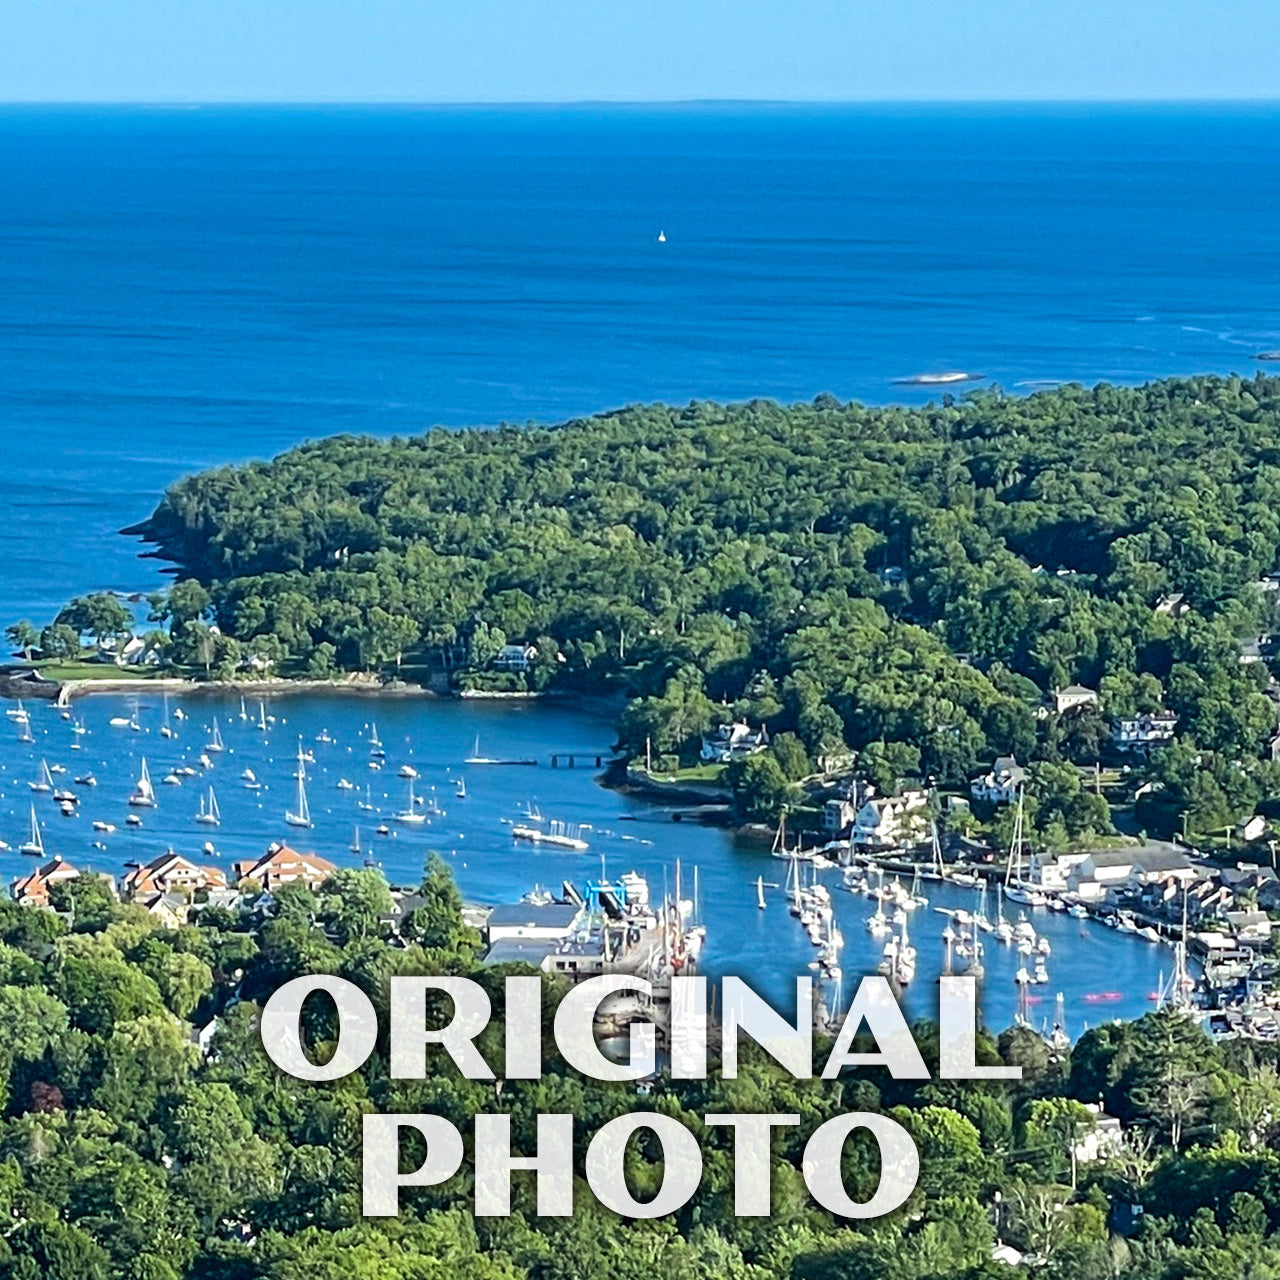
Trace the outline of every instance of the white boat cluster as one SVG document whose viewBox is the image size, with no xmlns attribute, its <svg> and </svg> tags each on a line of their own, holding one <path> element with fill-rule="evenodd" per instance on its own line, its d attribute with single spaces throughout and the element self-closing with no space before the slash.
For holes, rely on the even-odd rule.
<svg viewBox="0 0 1280 1280">
<path fill-rule="evenodd" d="M 79 812 L 80 792 L 58 785 L 57 776 L 66 773 L 64 766 L 41 760 L 35 779 L 28 784 L 32 795 L 29 836 L 18 848 L 21 853 L 38 858 L 46 855 L 46 836 L 37 813 L 34 796 L 50 796 L 64 816 L 72 819 Z M 216 715 L 198 731 L 201 747 L 160 774 L 160 786 L 178 788 L 211 772 L 219 759 L 235 750 L 224 735 L 223 725 Z M 299 737 L 292 803 L 283 806 L 282 818 L 289 826 L 310 829 L 314 824 L 308 790 L 307 765 L 316 762 L 314 753 Z M 161 806 L 147 756 L 138 759 L 138 773 L 126 798 L 125 827 L 142 827 L 145 813 Z M 408 781 L 407 804 L 392 820 L 407 826 L 420 826 L 445 812 L 435 798 L 433 787 L 425 798 L 414 793 L 418 770 L 406 763 L 398 773 Z M 214 785 L 203 785 L 191 821 L 200 826 L 219 828 L 223 819 Z M 165 693 L 162 722 L 156 733 L 169 745 L 180 740 L 180 725 L 190 717 L 181 707 L 172 707 Z M 268 714 L 265 700 L 259 700 L 256 716 L 250 713 L 241 698 L 239 719 L 264 735 L 276 724 L 276 716 Z M 30 711 L 20 702 L 6 709 L 6 718 L 19 729 L 19 741 L 33 742 Z M 145 734 L 137 698 L 128 714 L 110 717 L 109 728 Z M 369 725 L 367 742 L 370 768 L 380 769 L 386 754 L 374 724 Z M 66 708 L 60 708 L 62 720 L 70 722 L 72 734 L 68 748 L 79 751 L 88 728 Z M 250 792 L 261 792 L 267 788 L 251 767 L 244 768 L 239 775 L 239 785 Z M 106 816 L 92 821 L 93 832 L 106 836 L 118 830 L 116 821 Z M 74 777 L 77 789 L 97 786 L 97 778 L 87 772 Z M 336 742 L 328 730 L 322 730 L 314 741 L 326 746 Z M 460 778 L 455 782 L 458 799 L 466 799 L 465 785 Z M 354 790 L 354 784 L 344 778 L 337 785 L 340 790 Z M 366 788 L 367 801 L 358 807 L 372 811 L 376 809 Z M 391 833 L 385 823 L 378 828 L 380 834 Z M 205 853 L 215 852 L 211 843 L 205 843 Z M 94 847 L 106 848 L 99 840 Z M 352 847 L 358 849 L 358 835 Z"/>
</svg>

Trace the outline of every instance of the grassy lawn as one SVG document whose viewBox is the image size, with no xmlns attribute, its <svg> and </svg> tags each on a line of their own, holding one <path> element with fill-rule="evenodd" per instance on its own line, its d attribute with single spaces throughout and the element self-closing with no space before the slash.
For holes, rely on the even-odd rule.
<svg viewBox="0 0 1280 1280">
<path fill-rule="evenodd" d="M 33 664 L 36 671 L 46 679 L 60 681 L 83 680 L 130 680 L 145 681 L 179 674 L 171 670 L 153 667 L 118 667 L 113 663 L 54 659 L 46 661 L 39 661 Z"/>
<path fill-rule="evenodd" d="M 721 763 L 700 763 L 695 765 L 684 767 L 669 771 L 655 767 L 650 774 L 655 780 L 707 784 L 724 784 L 723 776 L 726 766 Z M 643 759 L 639 763 L 643 766 Z"/>
<path fill-rule="evenodd" d="M 692 781 L 706 783 L 722 783 L 726 766 L 721 763 L 709 762 L 681 768 L 672 776 L 681 781 Z"/>
</svg>

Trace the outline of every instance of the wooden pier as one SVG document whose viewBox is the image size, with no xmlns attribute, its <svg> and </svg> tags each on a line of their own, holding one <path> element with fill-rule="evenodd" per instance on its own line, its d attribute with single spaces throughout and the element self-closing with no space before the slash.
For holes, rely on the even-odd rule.
<svg viewBox="0 0 1280 1280">
<path fill-rule="evenodd" d="M 562 751 L 551 754 L 550 761 L 552 768 L 558 768 L 563 763 L 565 767 L 572 768 L 576 767 L 580 764 L 584 767 L 592 767 L 601 768 L 619 758 L 612 751 L 588 751 Z"/>
</svg>

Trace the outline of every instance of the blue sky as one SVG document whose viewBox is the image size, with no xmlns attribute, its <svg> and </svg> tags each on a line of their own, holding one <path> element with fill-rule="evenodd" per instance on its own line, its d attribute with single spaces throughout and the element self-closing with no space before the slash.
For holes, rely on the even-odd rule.
<svg viewBox="0 0 1280 1280">
<path fill-rule="evenodd" d="M 1280 98 L 1280 0 L 0 0 L 0 101 L 199 102 L 489 102 L 738 98 L 804 100 Z"/>
</svg>

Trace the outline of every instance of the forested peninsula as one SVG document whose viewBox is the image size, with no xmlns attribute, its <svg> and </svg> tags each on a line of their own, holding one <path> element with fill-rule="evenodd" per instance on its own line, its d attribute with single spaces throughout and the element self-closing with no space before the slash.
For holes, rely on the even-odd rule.
<svg viewBox="0 0 1280 1280">
<path fill-rule="evenodd" d="M 995 756 L 1086 764 L 1104 755 L 1116 718 L 1163 714 L 1177 733 L 1161 745 L 1164 824 L 1209 830 L 1278 791 L 1270 757 L 1278 716 L 1268 692 L 1280 545 L 1280 378 L 1202 377 L 1132 387 L 1071 385 L 1020 398 L 990 388 L 920 407 L 868 407 L 827 396 L 789 407 L 766 401 L 635 406 L 551 427 L 429 431 L 415 438 L 338 437 L 300 446 L 270 461 L 214 469 L 176 482 L 148 520 L 132 529 L 176 569 L 164 610 L 177 638 L 213 623 L 221 646 L 310 673 L 359 669 L 446 670 L 458 688 L 625 691 L 621 747 L 689 764 L 703 735 L 729 718 L 767 726 L 773 746 L 736 767 L 738 787 L 775 811 L 796 776 L 826 760 L 857 759 L 886 787 L 907 774 L 959 785 Z M 1052 820 L 1069 828 L 1105 826 L 1105 816 L 1065 797 Z M 1069 709 L 1053 703 L 1054 691 L 1076 686 L 1097 696 Z M 515 647 L 523 661 L 495 661 Z"/>
</svg>

